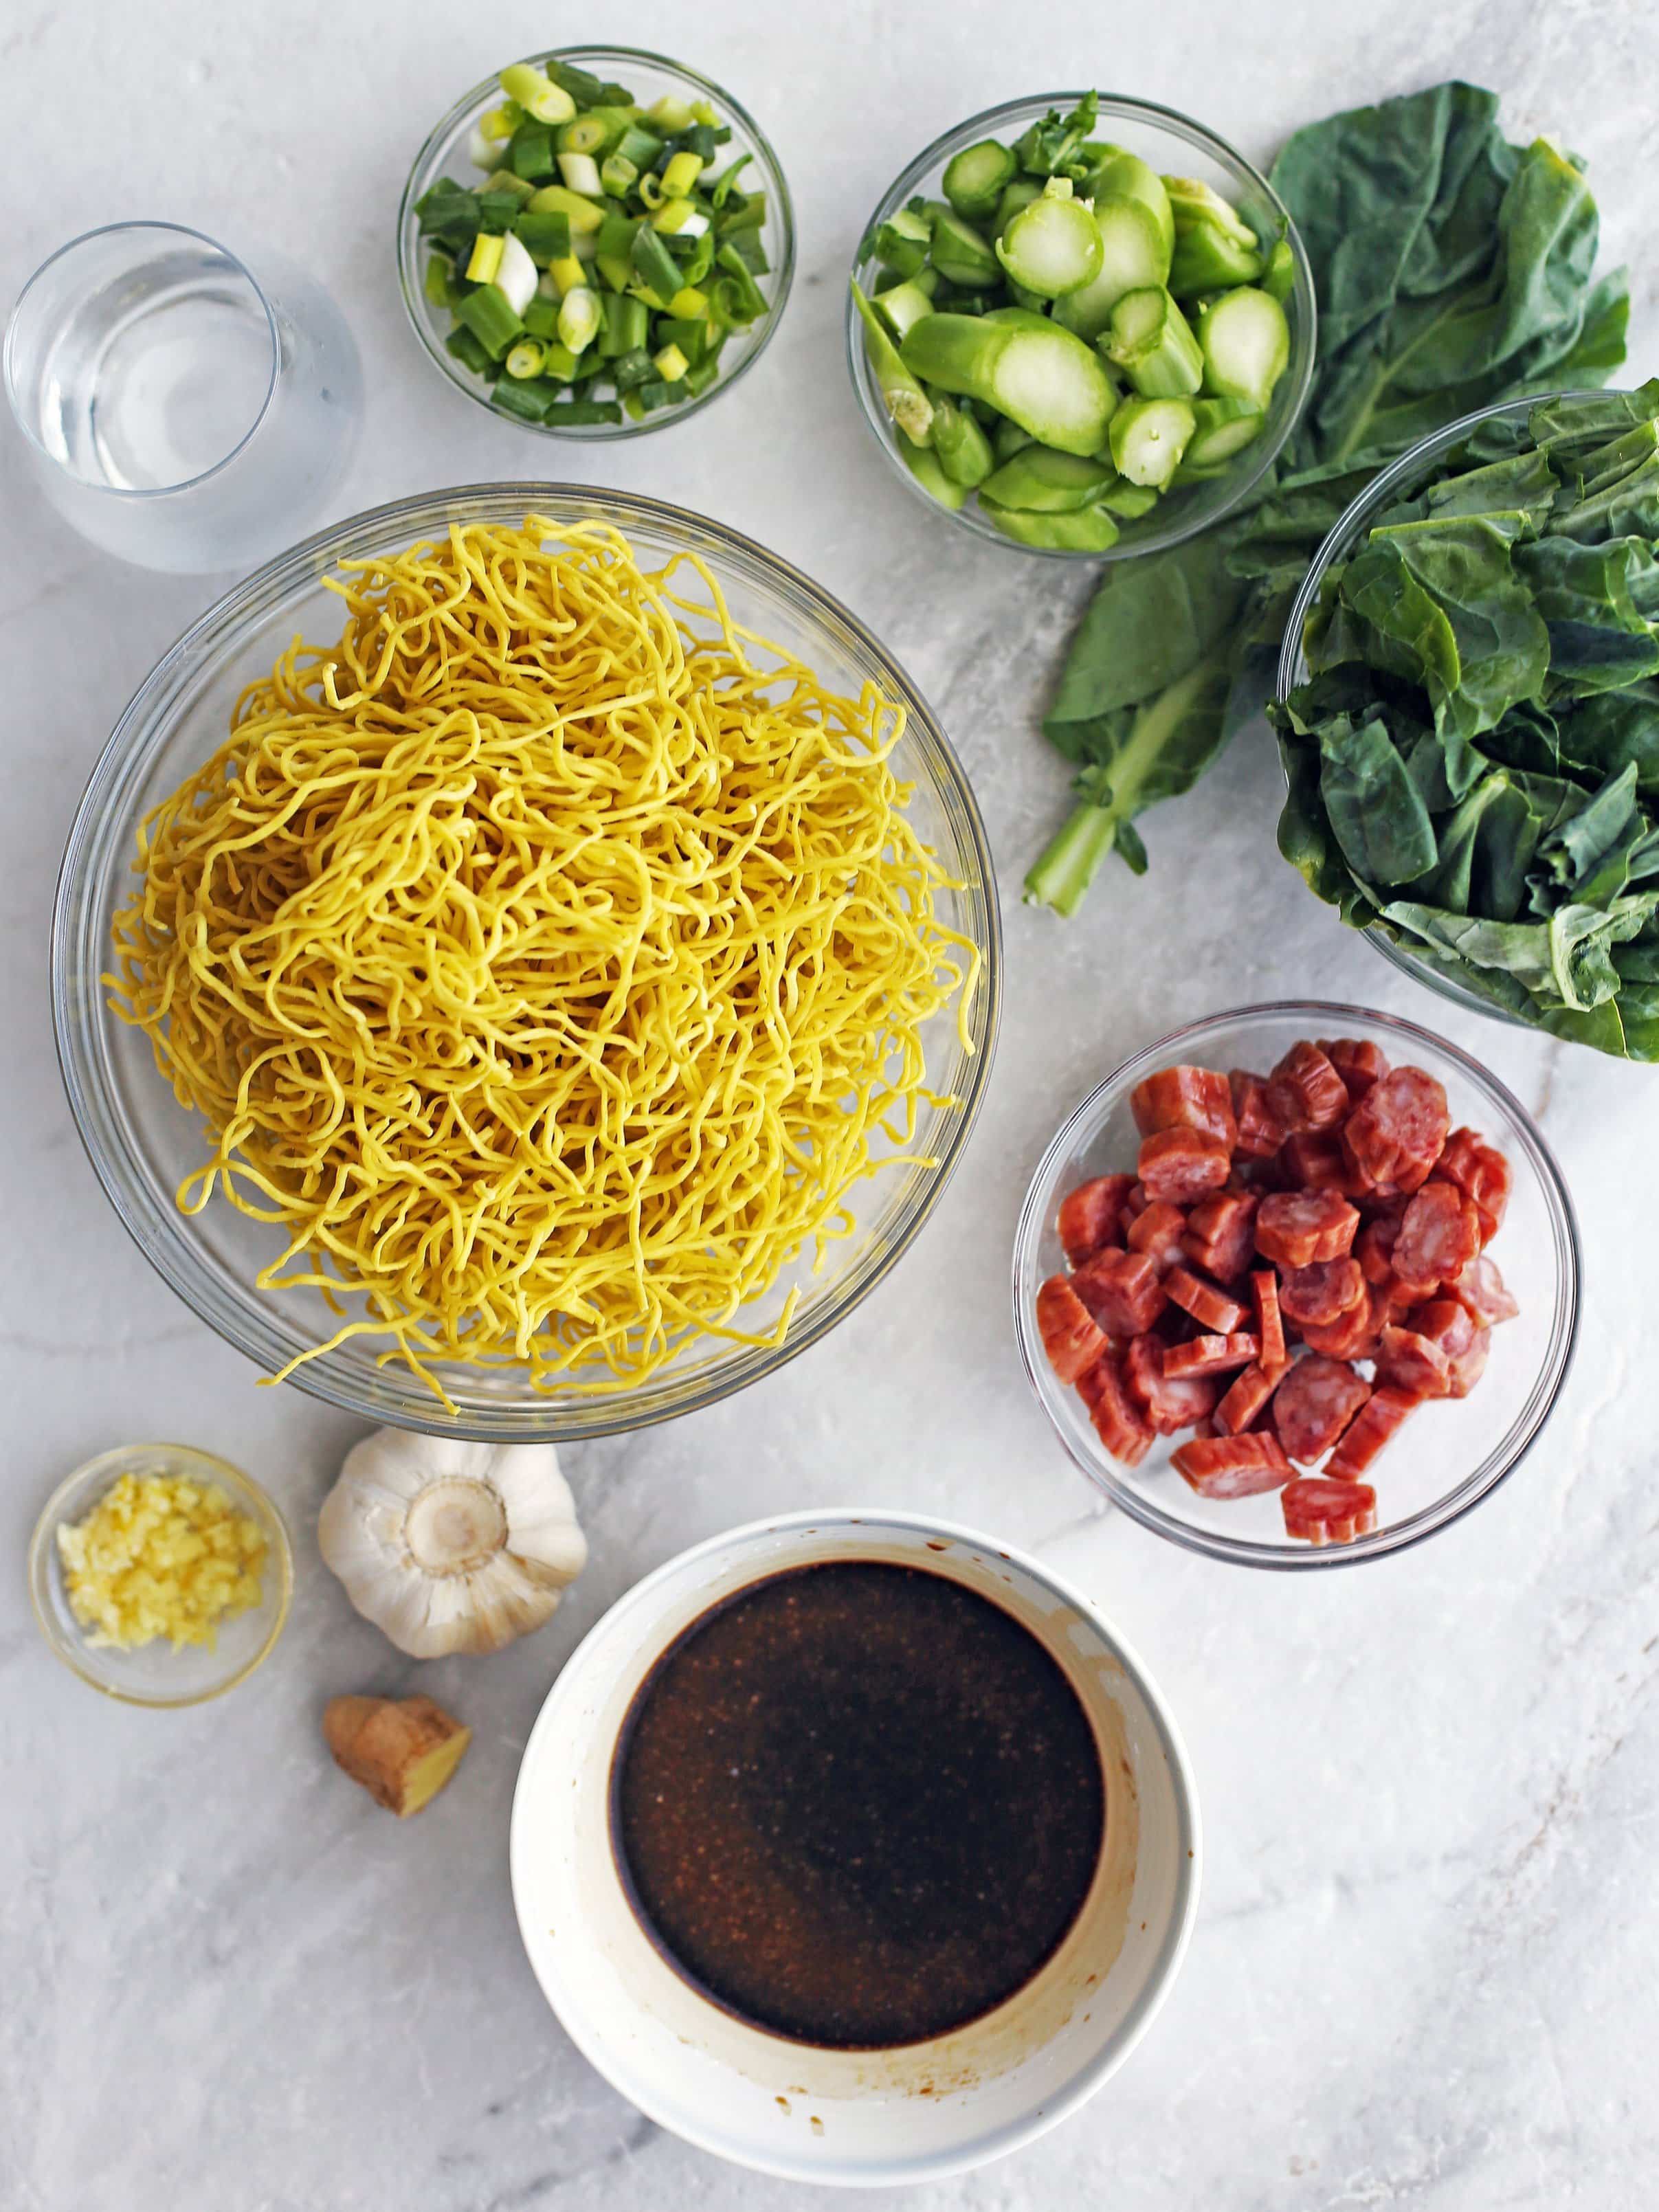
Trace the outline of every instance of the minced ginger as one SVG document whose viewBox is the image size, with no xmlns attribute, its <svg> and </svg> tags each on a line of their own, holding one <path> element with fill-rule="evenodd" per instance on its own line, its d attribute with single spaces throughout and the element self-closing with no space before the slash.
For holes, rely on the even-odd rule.
<svg viewBox="0 0 1659 2212">
<path fill-rule="evenodd" d="M 267 1541 L 257 1522 L 234 1504 L 222 1487 L 173 1476 L 128 1474 L 120 1476 L 85 1520 L 58 1528 L 58 1540 L 67 1597 L 92 1646 L 131 1649 L 167 1637 L 176 1650 L 189 1645 L 213 1647 L 220 1624 L 259 1605 Z"/>
</svg>

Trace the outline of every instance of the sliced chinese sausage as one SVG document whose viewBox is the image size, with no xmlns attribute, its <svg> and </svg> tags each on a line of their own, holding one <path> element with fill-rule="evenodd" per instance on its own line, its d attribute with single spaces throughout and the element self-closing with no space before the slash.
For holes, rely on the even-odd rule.
<svg viewBox="0 0 1659 2212">
<path fill-rule="evenodd" d="M 1107 1334 L 1127 1339 L 1148 1330 L 1164 1306 L 1165 1295 L 1154 1265 L 1143 1255 L 1109 1246 L 1074 1272 L 1070 1286 Z"/>
<path fill-rule="evenodd" d="M 1510 1194 L 1512 1177 L 1506 1157 L 1474 1131 L 1464 1127 L 1451 1133 L 1434 1170 L 1459 1187 L 1475 1206 L 1480 1219 L 1482 1244 L 1488 1243 L 1502 1224 Z"/>
<path fill-rule="evenodd" d="M 1371 1184 L 1409 1191 L 1420 1188 L 1438 1158 L 1449 1129 L 1449 1115 L 1443 1085 L 1421 1068 L 1406 1066 L 1395 1069 L 1372 1085 L 1343 1124 L 1343 1140 L 1354 1164 Z"/>
<path fill-rule="evenodd" d="M 1183 1237 L 1188 1225 L 1186 1214 L 1176 1206 L 1160 1200 L 1152 1202 L 1133 1219 L 1127 1232 L 1127 1249 L 1143 1254 L 1152 1261 L 1160 1276 L 1184 1259 Z"/>
<path fill-rule="evenodd" d="M 1249 1365 L 1257 1361 L 1261 1349 L 1259 1339 L 1249 1332 L 1228 1334 L 1202 1334 L 1180 1344 L 1165 1346 L 1163 1355 L 1163 1373 L 1170 1379 L 1217 1375 Z"/>
<path fill-rule="evenodd" d="M 1255 1254 L 1255 1222 L 1259 1200 L 1252 1194 L 1225 1191 L 1192 1206 L 1186 1223 L 1185 1253 L 1199 1266 L 1224 1283 L 1236 1280 L 1249 1270 Z"/>
<path fill-rule="evenodd" d="M 1299 1325 L 1329 1325 L 1366 1299 L 1367 1285 L 1358 1262 L 1350 1256 L 1334 1261 L 1315 1261 L 1304 1267 L 1285 1269 L 1280 1279 L 1279 1297 L 1284 1316 Z"/>
<path fill-rule="evenodd" d="M 1366 1223 L 1358 1233 L 1353 1251 L 1368 1281 L 1376 1285 L 1388 1285 L 1393 1281 L 1392 1255 L 1400 1228 L 1400 1216 L 1385 1214 Z"/>
<path fill-rule="evenodd" d="M 1257 1318 L 1257 1333 L 1261 1343 L 1261 1365 L 1271 1374 L 1286 1364 L 1288 1354 L 1278 1292 L 1278 1278 L 1272 1267 L 1254 1272 L 1251 1279 Z"/>
<path fill-rule="evenodd" d="M 1179 1065 L 1158 1071 L 1143 1080 L 1131 1093 L 1131 1109 L 1139 1132 L 1143 1137 L 1174 1128 L 1188 1128 L 1209 1136 L 1231 1154 L 1237 1137 L 1229 1079 L 1214 1071 L 1190 1065 Z"/>
<path fill-rule="evenodd" d="M 1125 1173 L 1096 1176 L 1069 1192 L 1060 1206 L 1057 1224 L 1059 1236 L 1068 1261 L 1076 1267 L 1104 1247 L 1119 1241 L 1121 1213 L 1134 1179 Z"/>
<path fill-rule="evenodd" d="M 1299 1132 L 1287 1138 L 1279 1155 L 1279 1164 L 1286 1188 L 1332 1189 L 1346 1193 L 1354 1179 L 1352 1167 L 1338 1136 L 1327 1132 Z"/>
<path fill-rule="evenodd" d="M 1209 1332 L 1227 1335 L 1238 1330 L 1246 1318 L 1244 1309 L 1213 1285 L 1205 1282 L 1184 1267 L 1176 1267 L 1164 1280 L 1163 1288 L 1168 1297 Z"/>
<path fill-rule="evenodd" d="M 1368 1040 L 1341 1038 L 1317 1042 L 1343 1080 L 1352 1106 L 1357 1106 L 1374 1084 L 1389 1073 L 1389 1064 L 1378 1046 Z"/>
<path fill-rule="evenodd" d="M 1367 1470 L 1421 1402 L 1413 1394 L 1386 1382 L 1374 1389 L 1366 1402 L 1345 1434 L 1328 1465 L 1327 1475 L 1351 1480 Z"/>
<path fill-rule="evenodd" d="M 1274 1192 L 1262 1199 L 1255 1224 L 1256 1249 L 1262 1255 L 1285 1267 L 1299 1267 L 1317 1261 L 1345 1257 L 1351 1249 L 1360 1219 L 1355 1206 L 1334 1192 Z"/>
<path fill-rule="evenodd" d="M 1073 1382 L 1097 1360 L 1105 1348 L 1105 1336 L 1064 1277 L 1054 1277 L 1044 1282 L 1036 1293 L 1036 1307 L 1037 1324 L 1049 1362 L 1062 1382 Z"/>
<path fill-rule="evenodd" d="M 1371 1357 L 1375 1353 L 1382 1329 L 1396 1318 L 1400 1310 L 1385 1290 L 1368 1285 L 1366 1298 L 1328 1324 L 1303 1324 L 1301 1336 L 1310 1350 L 1327 1358 L 1346 1362 Z"/>
<path fill-rule="evenodd" d="M 1303 1477 L 1288 1485 L 1282 1492 L 1281 1504 L 1286 1534 L 1316 1546 L 1352 1541 L 1359 1535 L 1370 1533 L 1376 1526 L 1376 1492 L 1368 1484 L 1323 1477 Z"/>
<path fill-rule="evenodd" d="M 1172 1465 L 1197 1494 L 1209 1498 L 1234 1499 L 1280 1488 L 1291 1480 L 1292 1471 L 1274 1438 L 1265 1432 L 1194 1440 L 1178 1448 L 1172 1455 Z"/>
<path fill-rule="evenodd" d="M 1475 1329 L 1465 1350 L 1451 1358 L 1447 1394 L 1449 1397 L 1458 1399 L 1467 1396 L 1484 1374 L 1490 1352 L 1491 1330 L 1488 1327 Z"/>
<path fill-rule="evenodd" d="M 1236 1152 L 1243 1159 L 1260 1161 L 1271 1158 L 1278 1152 L 1287 1133 L 1273 1110 L 1266 1079 L 1246 1071 L 1235 1070 L 1229 1078 L 1237 1128 Z"/>
<path fill-rule="evenodd" d="M 1346 1085 L 1326 1054 L 1316 1043 L 1303 1039 L 1293 1045 L 1274 1068 L 1268 1084 L 1268 1103 L 1287 1133 L 1334 1129 L 1345 1120 L 1352 1109 Z"/>
<path fill-rule="evenodd" d="M 1379 1383 L 1395 1387 L 1419 1398 L 1447 1396 L 1451 1366 L 1449 1356 L 1437 1342 L 1413 1330 L 1392 1325 L 1383 1330 L 1376 1358 L 1376 1374 Z"/>
<path fill-rule="evenodd" d="M 1145 1458 L 1153 1439 L 1153 1431 L 1126 1388 L 1121 1361 L 1109 1351 L 1079 1380 L 1078 1388 L 1090 1412 L 1094 1428 L 1107 1452 L 1124 1465 L 1133 1467 Z"/>
<path fill-rule="evenodd" d="M 1257 1364 L 1243 1370 L 1234 1380 L 1218 1403 L 1213 1419 L 1219 1431 L 1232 1435 L 1251 1428 L 1267 1407 L 1285 1369 L 1268 1370 Z"/>
<path fill-rule="evenodd" d="M 1139 1178 L 1152 1200 L 1189 1205 L 1221 1188 L 1231 1173 L 1231 1148 L 1209 1134 L 1184 1126 L 1160 1129 L 1142 1139 L 1138 1163 Z"/>
<path fill-rule="evenodd" d="M 1455 1358 L 1468 1347 L 1475 1332 L 1475 1323 L 1466 1309 L 1449 1297 L 1442 1297 L 1414 1306 L 1405 1316 L 1403 1326 L 1437 1344 L 1449 1359 Z"/>
<path fill-rule="evenodd" d="M 1480 1221 L 1473 1204 L 1455 1184 L 1434 1177 L 1413 1197 L 1406 1211 L 1389 1258 L 1395 1279 L 1421 1297 L 1455 1279 L 1480 1250 Z"/>
<path fill-rule="evenodd" d="M 1518 1316 L 1519 1305 L 1509 1291 L 1495 1262 L 1483 1254 L 1466 1267 L 1455 1279 L 1446 1285 L 1448 1295 L 1465 1308 L 1477 1328 L 1486 1328 Z"/>
<path fill-rule="evenodd" d="M 1219 1397 L 1219 1386 L 1203 1376 L 1168 1376 L 1164 1368 L 1167 1348 L 1160 1339 L 1149 1334 L 1138 1336 L 1130 1344 L 1123 1363 L 1123 1377 L 1130 1395 L 1152 1429 L 1159 1434 L 1172 1434 L 1210 1416 Z"/>
<path fill-rule="evenodd" d="M 1294 1364 L 1281 1381 L 1273 1398 L 1273 1425 L 1280 1443 L 1289 1459 L 1307 1464 L 1317 1461 L 1334 1444 L 1370 1395 L 1370 1386 L 1344 1362 L 1314 1353 Z"/>
</svg>

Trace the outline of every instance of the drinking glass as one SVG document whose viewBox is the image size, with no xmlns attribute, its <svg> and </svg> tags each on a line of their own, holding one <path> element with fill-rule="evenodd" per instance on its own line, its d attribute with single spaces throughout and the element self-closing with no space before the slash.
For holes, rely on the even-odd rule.
<svg viewBox="0 0 1659 2212">
<path fill-rule="evenodd" d="M 201 573 L 247 567 L 287 545 L 342 481 L 362 416 L 362 381 L 355 344 L 335 305 L 310 276 L 268 249 L 246 261 L 198 232 L 172 223 L 135 221 L 94 230 L 64 246 L 37 270 L 18 300 L 4 337 L 3 383 L 36 478 L 46 495 L 78 532 L 122 559 L 155 569 Z"/>
</svg>

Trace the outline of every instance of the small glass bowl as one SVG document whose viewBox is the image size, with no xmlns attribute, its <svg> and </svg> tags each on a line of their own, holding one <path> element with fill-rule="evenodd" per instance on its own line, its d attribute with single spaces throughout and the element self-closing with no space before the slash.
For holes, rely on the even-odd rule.
<svg viewBox="0 0 1659 2212">
<path fill-rule="evenodd" d="M 1304 650 L 1306 628 L 1332 566 L 1348 559 L 1384 511 L 1414 496 L 1441 462 L 1479 427 L 1493 421 L 1524 421 L 1533 409 L 1547 400 L 1569 395 L 1559 392 L 1540 392 L 1474 411 L 1419 441 L 1373 479 L 1342 514 L 1318 550 L 1287 620 L 1277 674 L 1277 696 L 1282 701 L 1310 674 Z M 1372 946 L 1395 968 L 1450 1004 L 1516 1028 L 1536 1029 L 1499 1000 L 1480 995 L 1463 980 L 1467 971 L 1442 966 L 1414 939 L 1409 945 L 1379 920 L 1362 932 Z"/>
<path fill-rule="evenodd" d="M 504 100 L 497 76 L 488 79 L 465 94 L 434 127 L 416 157 L 403 193 L 398 216 L 397 252 L 399 282 L 407 316 L 426 353 L 451 384 L 501 422 L 545 436 L 585 441 L 621 441 L 686 421 L 732 387 L 759 359 L 781 319 L 790 290 L 795 260 L 793 213 L 787 185 L 774 149 L 749 112 L 721 87 L 683 65 L 648 51 L 617 46 L 571 46 L 544 51 L 523 58 L 538 69 L 552 59 L 627 83 L 644 106 L 666 94 L 709 102 L 734 134 L 719 155 L 720 167 L 748 151 L 754 158 L 744 175 L 763 184 L 768 208 L 761 236 L 771 273 L 758 281 L 769 299 L 769 312 L 745 331 L 733 331 L 721 353 L 722 373 L 702 395 L 633 422 L 562 426 L 526 422 L 493 409 L 490 388 L 445 348 L 453 319 L 427 300 L 423 288 L 425 251 L 415 211 L 416 202 L 446 173 L 459 184 L 476 184 L 479 175 L 468 155 L 468 140 L 480 117 Z"/>
<path fill-rule="evenodd" d="M 49 1498 L 37 1522 L 28 1550 L 28 1579 L 36 1620 L 49 1647 L 82 1681 L 119 1702 L 153 1708 L 177 1708 L 207 1702 L 244 1681 L 272 1650 L 286 1621 L 292 1594 L 293 1570 L 290 1544 L 283 1519 L 269 1497 L 244 1472 L 214 1455 L 185 1445 L 152 1443 L 121 1447 L 100 1455 L 72 1473 Z M 190 1646 L 176 1650 L 163 1639 L 130 1650 L 94 1645 L 74 1613 L 64 1587 L 58 1538 L 58 1528 L 84 1520 L 122 1474 L 140 1477 L 165 1476 L 216 1485 L 227 1492 L 234 1506 L 256 1521 L 267 1541 L 260 1605 L 223 1624 L 213 1648 Z"/>
<path fill-rule="evenodd" d="M 1142 520 L 1124 523 L 1116 543 L 1103 554 L 1021 546 L 983 516 L 972 501 L 948 519 L 1005 550 L 1044 557 L 1109 562 L 1161 550 L 1212 527 L 1236 508 L 1269 471 L 1301 416 L 1316 363 L 1316 309 L 1312 272 L 1298 232 L 1269 181 L 1227 143 L 1193 119 L 1154 102 L 1101 94 L 1098 135 L 1142 157 L 1161 173 L 1193 175 L 1230 198 L 1257 234 L 1270 240 L 1282 228 L 1294 256 L 1296 282 L 1285 310 L 1291 334 L 1291 359 L 1273 392 L 1264 431 L 1240 456 L 1237 465 L 1212 478 L 1172 490 Z M 1011 142 L 1051 109 L 1074 109 L 1084 94 L 1065 91 L 1016 99 L 981 112 L 933 141 L 889 187 L 866 224 L 851 275 L 868 296 L 879 266 L 866 248 L 878 228 L 918 194 L 939 198 L 943 169 L 956 154 L 988 137 Z M 852 380 L 869 425 L 902 482 L 935 514 L 947 514 L 906 467 L 864 345 L 862 325 L 849 289 L 846 316 L 847 349 Z"/>
<path fill-rule="evenodd" d="M 1331 1569 L 1387 1556 L 1432 1535 L 1481 1503 L 1521 1462 L 1547 1421 L 1571 1366 L 1579 1317 L 1580 1246 L 1575 1213 L 1559 1165 L 1526 1108 L 1470 1055 L 1413 1024 L 1382 1012 L 1310 1000 L 1227 1011 L 1192 1024 L 1153 1043 L 1119 1066 L 1068 1115 L 1046 1151 L 1025 1199 L 1016 1234 L 1013 1269 L 1015 1322 L 1021 1354 L 1033 1387 L 1071 1456 L 1093 1484 L 1140 1523 L 1188 1549 L 1242 1565 L 1283 1570 Z M 1190 1491 L 1170 1463 L 1183 1437 L 1159 1438 L 1138 1468 L 1123 1468 L 1104 1452 L 1076 1389 L 1060 1382 L 1045 1355 L 1034 1309 L 1038 1285 L 1066 1267 L 1054 1222 L 1060 1199 L 1090 1176 L 1133 1167 L 1138 1139 L 1129 1094 L 1147 1073 L 1176 1062 L 1267 1071 L 1297 1039 L 1337 1036 L 1373 1040 L 1394 1065 L 1417 1064 L 1445 1085 L 1454 1125 L 1475 1127 L 1507 1155 L 1515 1182 L 1508 1212 L 1492 1252 L 1522 1311 L 1494 1329 L 1486 1373 L 1468 1399 L 1425 1404 L 1406 1432 L 1409 1442 L 1382 1455 L 1370 1476 L 1379 1501 L 1377 1529 L 1348 1544 L 1315 1547 L 1286 1538 L 1277 1492 L 1236 1501 L 1206 1500 Z"/>
</svg>

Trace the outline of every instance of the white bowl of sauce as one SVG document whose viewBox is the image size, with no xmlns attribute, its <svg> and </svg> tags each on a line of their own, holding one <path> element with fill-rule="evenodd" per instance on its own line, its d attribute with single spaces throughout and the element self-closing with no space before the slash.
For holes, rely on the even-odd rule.
<svg viewBox="0 0 1659 2212">
<path fill-rule="evenodd" d="M 1146 1670 L 1087 1599 L 1035 1561 L 957 1525 L 875 1509 L 847 1509 L 750 1523 L 681 1554 L 635 1586 L 599 1622 L 562 1671 L 532 1732 L 520 1771 L 512 1824 L 512 1880 L 523 1941 L 549 2003 L 587 2059 L 652 2119 L 720 2157 L 798 2181 L 871 2186 L 930 2180 L 1008 2153 L 1064 2118 L 1117 2069 L 1149 2025 L 1179 1967 L 1196 1910 L 1200 1849 L 1195 1790 L 1177 1732 Z"/>
</svg>

